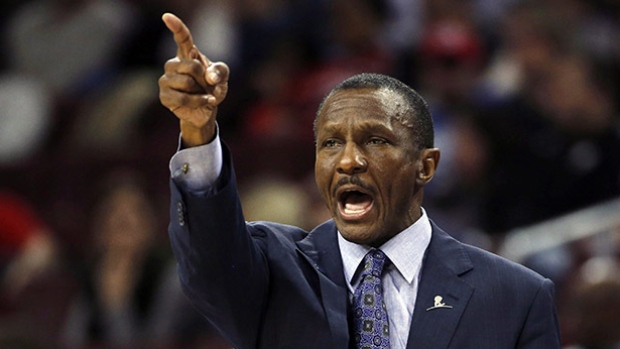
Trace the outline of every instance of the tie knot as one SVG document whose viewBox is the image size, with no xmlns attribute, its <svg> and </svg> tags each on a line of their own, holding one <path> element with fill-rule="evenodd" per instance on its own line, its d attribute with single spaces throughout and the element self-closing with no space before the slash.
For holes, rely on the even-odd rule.
<svg viewBox="0 0 620 349">
<path fill-rule="evenodd" d="M 370 275 L 377 277 L 380 277 L 386 262 L 388 260 L 384 252 L 378 249 L 371 249 L 365 256 L 363 261 L 364 265 L 361 276 L 364 277 Z"/>
</svg>

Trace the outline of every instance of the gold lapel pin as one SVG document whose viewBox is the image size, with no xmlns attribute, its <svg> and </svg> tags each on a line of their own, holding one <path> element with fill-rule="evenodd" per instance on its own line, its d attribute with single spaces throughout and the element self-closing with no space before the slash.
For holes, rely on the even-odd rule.
<svg viewBox="0 0 620 349">
<path fill-rule="evenodd" d="M 443 301 L 443 297 L 439 295 L 438 295 L 434 297 L 434 304 L 433 306 L 426 309 L 426 311 L 428 311 L 441 308 L 450 309 L 454 307 L 450 305 L 446 305 Z"/>
</svg>

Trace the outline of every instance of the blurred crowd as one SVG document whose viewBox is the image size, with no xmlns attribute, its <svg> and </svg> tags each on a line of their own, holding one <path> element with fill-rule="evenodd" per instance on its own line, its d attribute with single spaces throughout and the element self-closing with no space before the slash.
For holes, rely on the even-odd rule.
<svg viewBox="0 0 620 349">
<path fill-rule="evenodd" d="M 159 104 L 157 83 L 165 61 L 175 55 L 174 41 L 160 19 L 163 12 L 173 12 L 187 22 L 197 46 L 213 60 L 226 61 L 231 68 L 230 92 L 219 113 L 220 132 L 233 151 L 247 220 L 266 219 L 310 228 L 329 218 L 313 184 L 314 149 L 312 123 L 320 99 L 337 83 L 357 72 L 368 71 L 393 75 L 418 90 L 428 100 L 435 121 L 436 145 L 443 151 L 438 173 L 427 193 L 424 207 L 439 225 L 459 239 L 495 251 L 508 232 L 620 196 L 620 0 L 8 0 L 0 6 L 0 348 L 227 348 L 212 328 L 188 305 L 181 292 L 167 240 L 169 159 L 178 146 L 178 121 Z M 584 242 L 562 249 L 562 266 L 531 264 L 556 282 L 563 342 L 572 348 L 617 348 L 620 343 L 620 226 L 602 250 Z"/>
</svg>

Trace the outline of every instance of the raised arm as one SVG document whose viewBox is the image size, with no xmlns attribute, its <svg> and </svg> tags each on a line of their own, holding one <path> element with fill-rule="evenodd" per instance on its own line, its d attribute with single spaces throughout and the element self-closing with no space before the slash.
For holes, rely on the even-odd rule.
<svg viewBox="0 0 620 349">
<path fill-rule="evenodd" d="M 210 142 L 215 136 L 215 125 L 218 105 L 225 99 L 228 89 L 229 68 L 224 62 L 212 62 L 194 45 L 191 33 L 187 27 L 179 18 L 167 12 L 162 18 L 168 29 L 173 33 L 177 48 L 177 56 L 167 61 L 164 67 L 165 72 L 159 80 L 160 93 L 159 97 L 162 104 L 171 111 L 179 119 L 182 141 L 185 147 L 199 146 Z"/>
</svg>

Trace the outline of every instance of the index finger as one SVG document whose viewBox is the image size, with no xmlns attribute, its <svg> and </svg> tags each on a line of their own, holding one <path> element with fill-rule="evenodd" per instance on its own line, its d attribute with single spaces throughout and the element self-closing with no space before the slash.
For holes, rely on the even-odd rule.
<svg viewBox="0 0 620 349">
<path fill-rule="evenodd" d="M 194 46 L 193 39 L 189 30 L 182 20 L 173 14 L 169 13 L 165 13 L 162 17 L 162 19 L 167 27 L 174 35 L 174 39 L 177 45 L 177 56 L 180 58 L 190 58 L 190 52 Z"/>
</svg>

